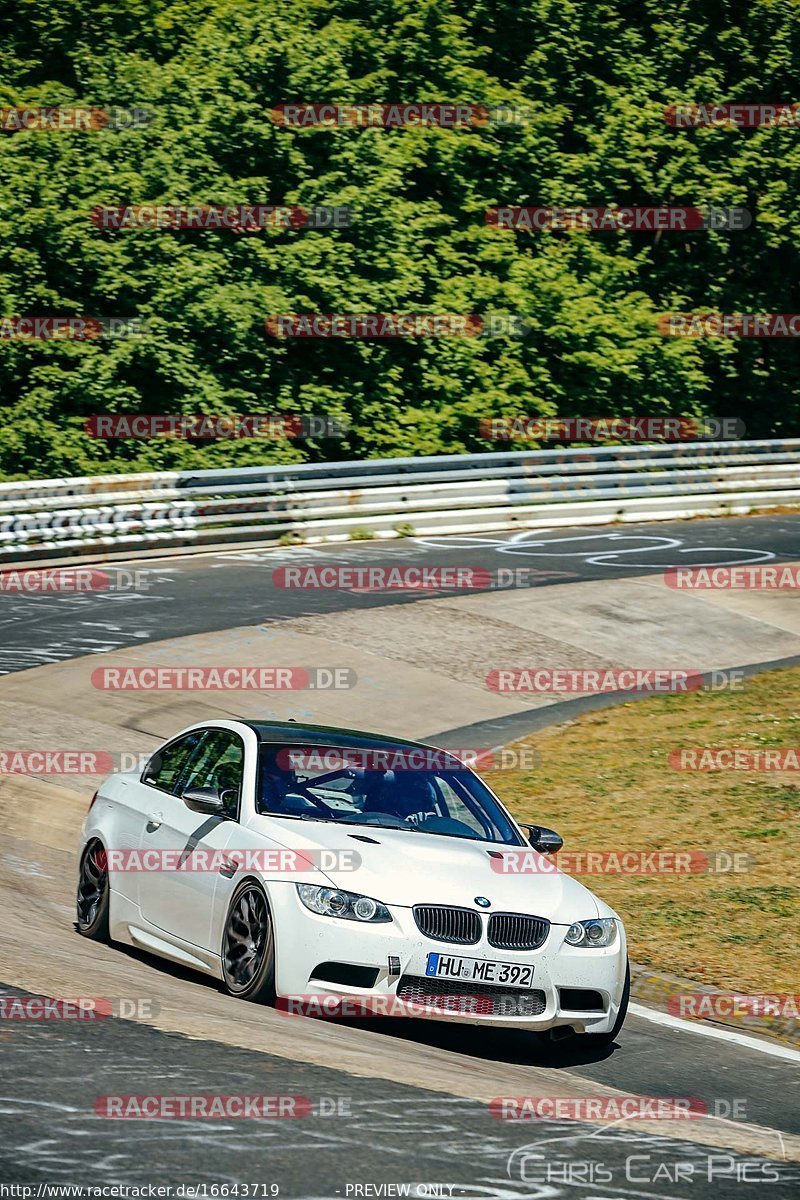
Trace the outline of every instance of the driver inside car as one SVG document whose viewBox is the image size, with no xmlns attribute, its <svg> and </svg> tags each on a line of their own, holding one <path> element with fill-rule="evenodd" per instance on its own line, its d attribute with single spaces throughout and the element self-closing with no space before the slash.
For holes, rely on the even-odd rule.
<svg viewBox="0 0 800 1200">
<path fill-rule="evenodd" d="M 394 772 L 390 771 L 385 773 L 379 788 L 370 797 L 364 807 L 365 812 L 380 812 L 397 817 L 416 826 L 428 818 L 436 815 L 436 794 L 430 781 L 418 773 L 411 771 Z"/>
</svg>

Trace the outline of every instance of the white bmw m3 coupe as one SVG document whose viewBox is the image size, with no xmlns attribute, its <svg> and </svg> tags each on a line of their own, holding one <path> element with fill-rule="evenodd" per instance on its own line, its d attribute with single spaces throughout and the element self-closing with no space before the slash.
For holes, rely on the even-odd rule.
<svg viewBox="0 0 800 1200">
<path fill-rule="evenodd" d="M 328 1011 L 323 1002 L 339 997 L 371 1011 L 586 1037 L 598 1046 L 614 1040 L 626 1016 L 629 988 L 625 930 L 612 909 L 548 859 L 562 844 L 552 829 L 518 824 L 475 772 L 452 754 L 423 744 L 347 730 L 287 723 L 218 721 L 194 725 L 159 747 L 141 773 L 112 774 L 93 797 L 82 834 L 75 928 L 85 937 L 129 944 L 215 977 L 233 995 L 301 1012 Z"/>
</svg>

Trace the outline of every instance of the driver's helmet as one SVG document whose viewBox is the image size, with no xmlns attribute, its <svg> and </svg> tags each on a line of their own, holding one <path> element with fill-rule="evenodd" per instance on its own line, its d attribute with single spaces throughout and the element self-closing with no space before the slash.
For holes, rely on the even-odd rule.
<svg viewBox="0 0 800 1200">
<path fill-rule="evenodd" d="M 394 772 L 388 772 L 381 789 L 377 804 L 382 811 L 391 813 L 403 819 L 435 813 L 436 794 L 431 782 L 423 773 L 409 770 Z"/>
</svg>

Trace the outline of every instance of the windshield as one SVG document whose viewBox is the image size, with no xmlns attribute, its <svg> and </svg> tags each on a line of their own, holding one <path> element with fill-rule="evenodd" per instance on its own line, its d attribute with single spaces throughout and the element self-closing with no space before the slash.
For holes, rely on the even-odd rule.
<svg viewBox="0 0 800 1200">
<path fill-rule="evenodd" d="M 419 833 L 517 845 L 524 844 L 486 786 L 474 773 L 445 752 L 401 747 L 384 750 L 369 750 L 334 747 L 266 744 L 261 747 L 257 806 L 260 813 L 285 817 L 399 829 Z"/>
</svg>

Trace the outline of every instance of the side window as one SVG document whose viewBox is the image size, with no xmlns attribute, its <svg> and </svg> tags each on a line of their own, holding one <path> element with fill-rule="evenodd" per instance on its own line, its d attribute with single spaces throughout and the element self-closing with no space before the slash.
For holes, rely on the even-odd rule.
<svg viewBox="0 0 800 1200">
<path fill-rule="evenodd" d="M 204 735 L 205 730 L 195 730 L 176 740 L 154 754 L 148 763 L 142 775 L 142 782 L 175 795 L 177 794 L 177 787 L 183 773 L 191 758 L 200 745 Z"/>
<path fill-rule="evenodd" d="M 189 763 L 180 782 L 181 792 L 191 788 L 214 788 L 218 793 L 227 792 L 232 794 L 226 797 L 231 812 L 236 815 L 242 786 L 244 762 L 244 747 L 241 739 L 237 734 L 224 730 L 210 730 L 207 734 L 199 752 Z"/>
</svg>

